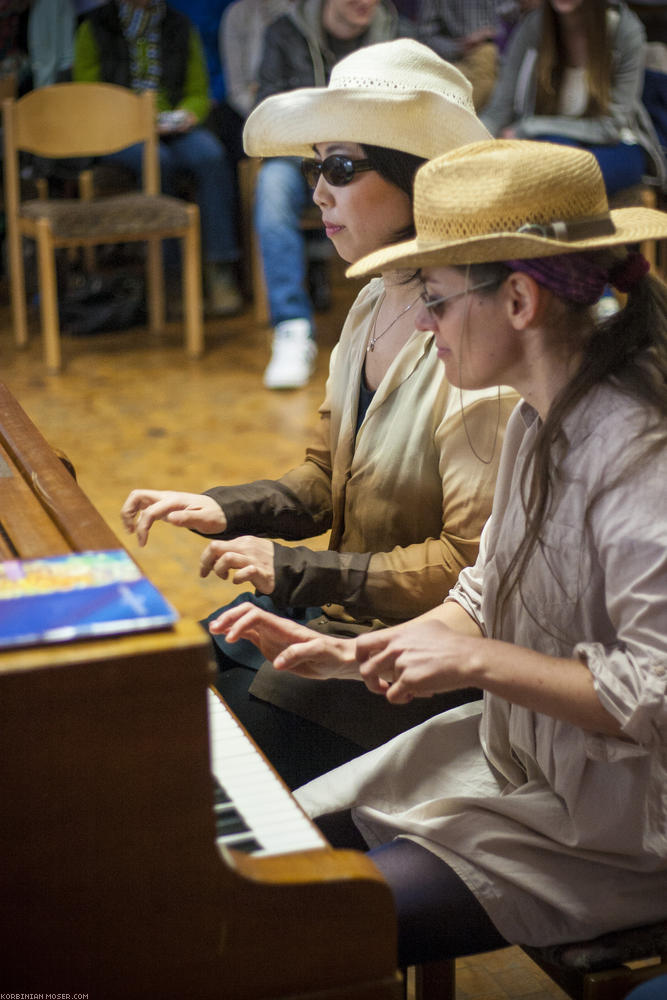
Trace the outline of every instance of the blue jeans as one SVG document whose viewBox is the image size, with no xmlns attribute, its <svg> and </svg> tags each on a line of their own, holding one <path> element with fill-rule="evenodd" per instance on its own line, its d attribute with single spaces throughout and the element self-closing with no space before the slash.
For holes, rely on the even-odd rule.
<svg viewBox="0 0 667 1000">
<path fill-rule="evenodd" d="M 642 177 L 646 170 L 646 154 L 641 146 L 622 143 L 611 145 L 592 145 L 556 135 L 544 135 L 536 137 L 540 140 L 585 149 L 592 153 L 595 157 L 602 173 L 608 197 L 623 189 L 628 188 L 641 183 Z"/>
<path fill-rule="evenodd" d="M 200 213 L 202 255 L 204 262 L 231 262 L 239 259 L 239 250 L 236 229 L 236 211 L 233 179 L 225 148 L 215 136 L 205 128 L 199 126 L 186 133 L 160 138 L 159 147 L 162 193 L 172 195 L 177 191 L 176 179 L 178 174 L 188 173 L 194 179 L 196 200 Z M 104 157 L 105 161 L 118 163 L 140 176 L 142 145 L 137 144 Z"/>
<path fill-rule="evenodd" d="M 285 320 L 300 318 L 306 319 L 312 324 L 312 306 L 305 284 L 306 271 L 304 235 L 299 222 L 311 196 L 300 170 L 300 160 L 295 158 L 276 158 L 265 161 L 259 173 L 255 193 L 254 220 L 262 257 L 271 321 L 274 326 Z"/>
<path fill-rule="evenodd" d="M 628 994 L 627 1000 L 664 1000 L 667 996 L 667 975 L 661 975 L 637 987 Z"/>
</svg>

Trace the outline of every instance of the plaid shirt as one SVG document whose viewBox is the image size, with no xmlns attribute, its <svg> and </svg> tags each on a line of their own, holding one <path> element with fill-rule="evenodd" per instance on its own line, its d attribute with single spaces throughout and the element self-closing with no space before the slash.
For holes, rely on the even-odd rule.
<svg viewBox="0 0 667 1000">
<path fill-rule="evenodd" d="M 489 36 L 493 37 L 499 25 L 502 0 L 421 0 L 421 7 L 418 19 L 418 39 L 433 49 L 443 58 L 451 61 L 460 58 L 463 53 L 462 39 L 482 28 L 489 28 Z"/>
</svg>

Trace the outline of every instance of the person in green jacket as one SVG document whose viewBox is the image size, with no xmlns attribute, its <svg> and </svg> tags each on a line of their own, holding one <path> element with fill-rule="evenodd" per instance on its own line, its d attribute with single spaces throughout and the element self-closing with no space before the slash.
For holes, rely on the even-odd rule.
<svg viewBox="0 0 667 1000">
<path fill-rule="evenodd" d="M 172 9 L 162 0 L 112 0 L 90 13 L 81 23 L 76 31 L 73 73 L 74 81 L 114 83 L 138 91 L 155 89 L 158 114 L 160 163 L 163 192 L 175 193 L 177 177 L 185 172 L 194 182 L 196 199 L 200 211 L 205 284 L 209 311 L 219 314 L 232 314 L 240 309 L 242 301 L 237 282 L 236 265 L 239 258 L 233 179 L 225 148 L 216 137 L 201 124 L 207 116 L 210 104 L 208 77 L 200 39 L 195 28 L 186 16 Z M 136 144 L 105 158 L 130 169 L 138 175 L 141 169 L 141 146 Z"/>
</svg>

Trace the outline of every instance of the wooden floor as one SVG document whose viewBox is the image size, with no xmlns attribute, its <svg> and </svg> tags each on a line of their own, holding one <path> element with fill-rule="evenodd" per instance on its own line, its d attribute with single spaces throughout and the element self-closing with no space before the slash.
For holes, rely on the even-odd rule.
<svg viewBox="0 0 667 1000">
<path fill-rule="evenodd" d="M 269 330 L 256 328 L 250 308 L 238 318 L 206 323 L 206 355 L 198 362 L 185 360 L 181 325 L 173 322 L 160 339 L 142 329 L 84 338 L 63 337 L 64 373 L 53 377 L 44 373 L 37 320 L 33 314 L 29 348 L 17 352 L 12 339 L 6 289 L 0 285 L 0 376 L 53 446 L 65 451 L 76 468 L 79 483 L 114 530 L 122 532 L 118 512 L 129 490 L 135 487 L 174 488 L 198 492 L 210 486 L 276 476 L 300 461 L 323 394 L 329 354 L 355 287 L 338 279 L 334 287 L 334 309 L 318 318 L 320 348 L 316 376 L 305 390 L 281 393 L 264 391 L 260 380 L 270 348 Z M 215 578 L 200 581 L 197 570 L 203 540 L 191 533 L 158 524 L 146 548 L 138 551 L 134 538 L 123 539 L 144 570 L 185 617 L 201 618 L 236 594 L 234 586 Z M 457 963 L 457 1000 L 556 1000 L 565 996 L 515 947 Z"/>
</svg>

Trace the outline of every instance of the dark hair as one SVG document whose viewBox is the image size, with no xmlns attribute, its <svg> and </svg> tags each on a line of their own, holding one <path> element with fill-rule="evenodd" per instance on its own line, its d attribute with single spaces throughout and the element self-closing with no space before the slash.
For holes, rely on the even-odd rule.
<svg viewBox="0 0 667 1000">
<path fill-rule="evenodd" d="M 414 179 L 416 172 L 427 160 L 404 151 L 364 144 L 361 146 L 372 166 L 384 179 L 393 184 L 408 195 L 412 205 Z M 394 241 L 398 242 L 412 238 L 415 234 L 415 229 L 413 225 L 395 234 Z"/>
<path fill-rule="evenodd" d="M 595 324 L 592 317 L 585 322 L 586 336 L 576 346 L 582 352 L 582 361 L 577 371 L 554 400 L 535 440 L 531 461 L 524 464 L 520 490 L 526 521 L 526 532 L 500 581 L 492 633 L 496 635 L 510 596 L 517 589 L 524 609 L 543 628 L 539 613 L 530 609 L 521 587 L 525 569 L 541 539 L 542 530 L 547 518 L 564 445 L 561 432 L 564 421 L 584 396 L 596 385 L 608 379 L 631 398 L 641 401 L 646 406 L 646 418 L 624 470 L 614 481 L 608 483 L 590 499 L 585 514 L 586 524 L 597 502 L 642 463 L 665 446 L 667 407 L 667 285 L 649 273 L 628 294 L 625 307 L 604 322 Z M 574 332 L 581 331 L 587 308 L 556 298 L 559 307 L 554 322 Z M 509 273 L 504 264 L 470 265 L 470 284 L 477 284 L 497 276 L 499 286 Z M 608 250 L 601 256 L 607 268 L 614 259 Z M 492 289 L 480 293 L 494 294 Z"/>
</svg>

